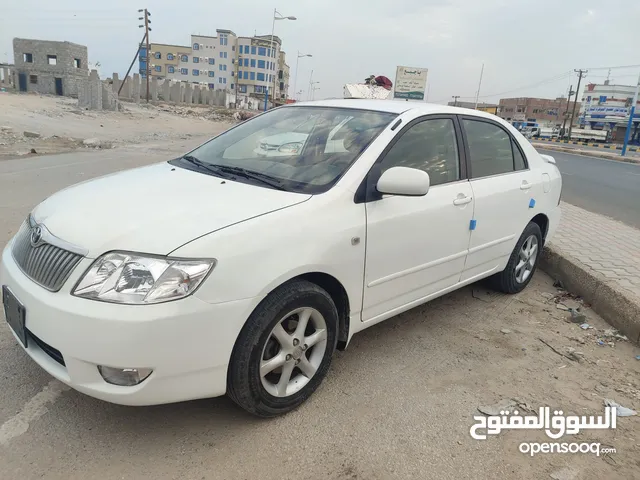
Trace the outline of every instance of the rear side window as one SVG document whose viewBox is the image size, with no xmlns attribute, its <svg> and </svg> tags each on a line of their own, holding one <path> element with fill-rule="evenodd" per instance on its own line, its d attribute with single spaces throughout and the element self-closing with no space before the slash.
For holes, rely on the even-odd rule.
<svg viewBox="0 0 640 480">
<path fill-rule="evenodd" d="M 512 140 L 512 145 L 514 157 L 514 166 L 516 171 L 523 170 L 527 169 L 527 165 L 525 160 L 515 140 Z"/>
<path fill-rule="evenodd" d="M 506 131 L 495 125 L 487 122 L 463 119 L 463 123 L 466 133 L 470 156 L 472 178 L 477 178 L 507 173 L 524 169 L 524 159 L 516 146 L 512 144 L 512 139 Z M 516 151 L 519 158 L 514 158 L 514 151 Z"/>
</svg>

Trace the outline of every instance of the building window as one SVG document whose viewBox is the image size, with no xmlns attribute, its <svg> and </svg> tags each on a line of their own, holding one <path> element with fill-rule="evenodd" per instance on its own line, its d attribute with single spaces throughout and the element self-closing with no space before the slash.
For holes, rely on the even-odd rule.
<svg viewBox="0 0 640 480">
<path fill-rule="evenodd" d="M 255 72 L 250 72 L 250 80 L 255 80 Z"/>
<path fill-rule="evenodd" d="M 227 83 L 227 79 L 225 78 L 223 78 L 223 84 L 226 84 Z"/>
<path fill-rule="evenodd" d="M 280 90 L 284 90 L 284 83 L 282 82 L 280 82 L 279 86 Z"/>
<path fill-rule="evenodd" d="M 24 53 L 23 56 L 23 62 L 26 63 L 33 63 L 33 55 L 30 53 Z"/>
<path fill-rule="evenodd" d="M 155 52 L 154 54 L 154 58 L 159 59 L 163 58 L 161 56 L 161 52 Z"/>
<path fill-rule="evenodd" d="M 244 72 L 244 77 L 243 77 L 245 80 L 248 79 L 249 75 L 249 72 L 247 71 Z"/>
<path fill-rule="evenodd" d="M 235 86 L 234 86 L 233 82 L 230 86 L 231 90 L 233 90 Z"/>
<path fill-rule="evenodd" d="M 267 68 L 265 66 L 265 61 L 263 60 L 258 60 L 258 68 L 263 69 Z"/>
<path fill-rule="evenodd" d="M 155 70 L 156 72 L 160 72 L 162 71 L 162 67 L 160 66 L 155 66 Z"/>
<path fill-rule="evenodd" d="M 74 67 L 77 68 L 81 68 L 81 60 L 77 58 L 74 58 Z"/>
<path fill-rule="evenodd" d="M 231 77 L 234 77 L 234 73 L 235 72 L 231 71 Z"/>
<path fill-rule="evenodd" d="M 219 70 L 222 71 L 227 71 L 227 65 L 219 65 Z"/>
<path fill-rule="evenodd" d="M 198 43 L 194 43 L 193 46 L 193 50 L 199 50 L 199 45 Z"/>
<path fill-rule="evenodd" d="M 254 68 L 256 67 L 256 59 L 251 59 L 251 67 Z"/>
<path fill-rule="evenodd" d="M 47 60 L 49 65 L 57 65 L 57 56 L 55 55 L 47 55 Z"/>
<path fill-rule="evenodd" d="M 265 74 L 263 73 L 257 73 L 257 80 L 260 81 L 265 81 Z"/>
<path fill-rule="evenodd" d="M 247 91 L 247 86 L 245 85 L 238 85 L 238 91 L 241 93 L 246 93 Z"/>
<path fill-rule="evenodd" d="M 213 89 L 215 88 L 215 84 L 211 83 L 208 83 L 208 87 L 209 89 Z"/>
<path fill-rule="evenodd" d="M 175 68 L 172 66 L 168 66 L 167 69 L 168 73 L 173 73 L 175 72 Z"/>
<path fill-rule="evenodd" d="M 250 46 L 249 45 L 245 45 L 244 49 L 244 53 L 247 54 L 249 54 L 250 50 Z"/>
<path fill-rule="evenodd" d="M 38 83 L 37 79 L 37 75 L 30 75 L 29 78 L 30 83 L 32 84 L 36 84 Z"/>
<path fill-rule="evenodd" d="M 246 58 L 244 60 L 244 66 L 247 67 L 249 66 L 249 60 L 250 59 Z"/>
<path fill-rule="evenodd" d="M 188 62 L 189 59 L 187 55 L 182 55 L 180 58 L 182 62 Z"/>
<path fill-rule="evenodd" d="M 259 47 L 258 50 L 258 55 L 261 56 L 266 56 L 266 48 L 264 47 Z"/>
<path fill-rule="evenodd" d="M 256 54 L 256 46 L 252 46 L 251 49 L 251 54 L 254 55 Z"/>
<path fill-rule="evenodd" d="M 208 62 L 210 65 L 214 65 L 215 63 L 215 59 L 213 58 L 209 58 Z"/>
<path fill-rule="evenodd" d="M 193 69 L 192 72 L 193 75 L 195 76 L 199 76 L 199 70 L 197 69 Z"/>
<path fill-rule="evenodd" d="M 193 57 L 193 63 L 199 63 L 199 57 Z"/>
<path fill-rule="evenodd" d="M 172 53 L 168 53 L 167 56 L 167 60 L 174 60 L 174 55 Z"/>
<path fill-rule="evenodd" d="M 235 45 L 232 46 L 232 51 L 235 51 Z"/>
<path fill-rule="evenodd" d="M 209 71 L 208 74 L 209 77 L 214 77 L 215 72 L 213 71 Z"/>
<path fill-rule="evenodd" d="M 188 75 L 188 69 L 186 68 L 181 68 L 180 71 L 182 75 Z"/>
<path fill-rule="evenodd" d="M 257 93 L 263 93 L 264 89 L 264 87 L 259 85 L 256 85 L 254 88 L 254 92 Z"/>
<path fill-rule="evenodd" d="M 242 71 L 238 71 L 238 78 L 242 78 L 243 74 L 243 73 Z"/>
<path fill-rule="evenodd" d="M 221 77 L 219 77 L 219 84 L 223 84 L 222 83 L 223 78 Z"/>
</svg>

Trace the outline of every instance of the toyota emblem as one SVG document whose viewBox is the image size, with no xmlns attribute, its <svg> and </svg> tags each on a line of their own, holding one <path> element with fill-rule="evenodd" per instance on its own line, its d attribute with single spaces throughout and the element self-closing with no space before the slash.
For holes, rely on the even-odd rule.
<svg viewBox="0 0 640 480">
<path fill-rule="evenodd" d="M 42 228 L 39 226 L 37 226 L 31 230 L 30 241 L 33 248 L 37 247 L 41 244 L 42 238 Z"/>
</svg>

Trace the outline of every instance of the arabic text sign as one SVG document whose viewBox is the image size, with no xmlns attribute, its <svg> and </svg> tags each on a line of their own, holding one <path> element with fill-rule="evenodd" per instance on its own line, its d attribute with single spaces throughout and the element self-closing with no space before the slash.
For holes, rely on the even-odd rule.
<svg viewBox="0 0 640 480">
<path fill-rule="evenodd" d="M 506 411 L 501 411 L 499 416 L 473 416 L 477 423 L 470 428 L 470 435 L 477 440 L 484 440 L 489 435 L 499 434 L 502 430 L 513 429 L 543 429 L 549 438 L 557 439 L 566 434 L 571 435 L 576 434 L 585 429 L 616 429 L 617 408 L 607 406 L 605 409 L 604 422 L 602 417 L 586 416 L 564 416 L 562 411 L 554 411 L 551 417 L 549 407 L 540 407 L 538 416 L 519 416 L 517 410 L 512 412 Z M 477 432 L 478 428 L 486 430 L 485 434 Z"/>
<path fill-rule="evenodd" d="M 423 100 L 426 87 L 427 75 L 428 69 L 424 68 L 418 68 L 399 66 L 397 68 L 394 89 L 394 98 L 408 99 Z"/>
</svg>

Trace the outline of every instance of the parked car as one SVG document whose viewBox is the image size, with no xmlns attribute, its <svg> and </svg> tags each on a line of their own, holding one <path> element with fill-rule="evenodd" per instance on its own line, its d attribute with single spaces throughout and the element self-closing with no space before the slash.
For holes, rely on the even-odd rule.
<svg viewBox="0 0 640 480">
<path fill-rule="evenodd" d="M 114 403 L 130 405 L 160 404 L 228 394 L 237 404 L 253 414 L 267 417 L 288 412 L 308 398 L 326 376 L 335 349 L 345 349 L 354 334 L 400 313 L 486 277 L 502 292 L 519 293 L 532 279 L 542 247 L 552 237 L 560 218 L 561 177 L 552 157 L 540 155 L 516 129 L 495 116 L 479 111 L 419 103 L 367 100 L 335 100 L 279 107 L 241 123 L 177 159 L 95 179 L 64 189 L 35 207 L 3 252 L 0 273 L 6 319 L 20 345 L 48 373 L 82 393 Z M 301 151 L 289 156 L 262 157 L 255 152 L 256 139 L 288 132 L 305 121 L 312 121 Z M 331 132 L 343 121 L 344 152 L 326 151 Z"/>
</svg>

